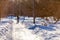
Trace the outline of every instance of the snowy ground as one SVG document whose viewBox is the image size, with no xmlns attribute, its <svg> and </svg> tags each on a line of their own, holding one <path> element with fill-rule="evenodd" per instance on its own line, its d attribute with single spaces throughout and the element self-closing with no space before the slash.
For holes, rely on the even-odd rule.
<svg viewBox="0 0 60 40">
<path fill-rule="evenodd" d="M 54 23 L 53 18 L 49 19 L 49 22 L 46 21 L 46 20 L 40 18 L 36 18 L 36 22 L 37 23 L 33 24 L 33 18 L 31 17 L 20 17 L 20 21 L 17 25 L 16 21 L 16 17 L 11 16 L 13 17 L 2 18 L 2 20 L 0 22 L 0 40 L 60 40 L 60 22 L 59 22 L 56 24 L 52 24 L 48 23 L 50 22 L 53 23 L 53 21 Z"/>
</svg>

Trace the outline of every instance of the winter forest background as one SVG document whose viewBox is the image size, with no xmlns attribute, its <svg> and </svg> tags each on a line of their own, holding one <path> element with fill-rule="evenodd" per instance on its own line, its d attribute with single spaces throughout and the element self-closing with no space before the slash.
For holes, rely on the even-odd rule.
<svg viewBox="0 0 60 40">
<path fill-rule="evenodd" d="M 60 40 L 60 0 L 0 0 L 0 40 Z"/>
</svg>

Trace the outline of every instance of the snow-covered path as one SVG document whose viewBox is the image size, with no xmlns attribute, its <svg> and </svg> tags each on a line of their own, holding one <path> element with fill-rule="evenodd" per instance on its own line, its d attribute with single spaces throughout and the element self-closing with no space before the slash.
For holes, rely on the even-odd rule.
<svg viewBox="0 0 60 40">
<path fill-rule="evenodd" d="M 25 29 L 26 26 L 24 24 L 20 23 L 18 24 L 13 24 L 13 29 L 14 27 L 13 32 L 13 39 L 16 40 L 40 40 L 41 39 L 42 40 L 44 38 L 40 37 L 39 37 L 33 33 L 32 34 L 33 31 L 26 28 Z"/>
</svg>

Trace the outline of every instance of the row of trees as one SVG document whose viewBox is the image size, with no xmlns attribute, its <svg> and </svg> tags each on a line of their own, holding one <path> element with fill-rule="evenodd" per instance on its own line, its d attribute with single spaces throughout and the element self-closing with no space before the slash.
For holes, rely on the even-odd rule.
<svg viewBox="0 0 60 40">
<path fill-rule="evenodd" d="M 60 1 L 58 0 L 16 0 L 12 1 L 8 0 L 3 1 L 5 0 L 1 1 L 0 2 L 0 15 L 1 13 L 0 17 L 3 17 L 1 16 L 5 14 L 5 16 L 12 15 L 17 16 L 18 21 L 19 20 L 19 16 L 33 16 L 34 18 L 35 19 L 35 17 L 43 17 L 41 18 L 53 16 L 58 19 L 60 18 L 60 14 L 59 16 L 60 12 L 59 9 L 60 11 Z M 34 20 L 34 21 L 35 21 L 35 20 Z"/>
</svg>

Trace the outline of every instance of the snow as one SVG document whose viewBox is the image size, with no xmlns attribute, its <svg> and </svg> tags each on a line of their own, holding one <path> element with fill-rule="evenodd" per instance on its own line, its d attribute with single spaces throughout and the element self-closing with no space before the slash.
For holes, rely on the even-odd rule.
<svg viewBox="0 0 60 40">
<path fill-rule="evenodd" d="M 53 24 L 54 20 L 53 21 L 53 17 L 49 18 L 49 22 L 48 22 L 44 19 L 42 19 L 38 17 L 36 18 L 36 22 L 37 23 L 33 24 L 33 17 L 22 17 L 24 16 L 20 17 L 19 21 L 20 20 L 18 24 L 16 22 L 16 17 L 11 16 L 13 17 L 10 16 L 6 18 L 0 18 L 2 19 L 0 23 L 0 40 L 60 40 L 60 23 L 59 25 L 60 21 L 59 21 L 55 24 Z M 49 23 L 50 21 L 51 23 L 52 24 Z"/>
</svg>

